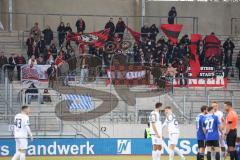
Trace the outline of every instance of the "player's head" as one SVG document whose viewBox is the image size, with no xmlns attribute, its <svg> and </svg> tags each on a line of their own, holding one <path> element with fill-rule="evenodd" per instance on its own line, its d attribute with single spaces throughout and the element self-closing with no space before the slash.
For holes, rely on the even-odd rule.
<svg viewBox="0 0 240 160">
<path fill-rule="evenodd" d="M 173 113 L 172 112 L 172 107 L 171 106 L 167 106 L 164 108 L 165 114 Z"/>
<path fill-rule="evenodd" d="M 201 113 L 206 114 L 207 114 L 208 110 L 208 106 L 204 105 L 201 107 Z"/>
<path fill-rule="evenodd" d="M 148 121 L 147 126 L 150 127 L 150 123 Z"/>
<path fill-rule="evenodd" d="M 224 108 L 227 113 L 231 108 L 232 110 L 232 102 L 228 101 L 227 101 L 225 102 L 224 103 Z"/>
<path fill-rule="evenodd" d="M 218 109 L 218 105 L 219 107 L 218 102 L 214 101 L 213 101 L 211 105 L 213 107 L 214 111 L 217 111 Z"/>
<path fill-rule="evenodd" d="M 30 111 L 30 107 L 25 105 L 21 107 L 21 112 L 27 115 L 29 115 Z"/>
<path fill-rule="evenodd" d="M 212 113 L 214 113 L 214 109 L 211 105 L 209 108 L 208 106 L 208 113 L 214 114 Z"/>
<path fill-rule="evenodd" d="M 159 102 L 155 104 L 155 110 L 161 111 L 160 110 L 161 106 L 162 108 L 162 103 Z"/>
</svg>

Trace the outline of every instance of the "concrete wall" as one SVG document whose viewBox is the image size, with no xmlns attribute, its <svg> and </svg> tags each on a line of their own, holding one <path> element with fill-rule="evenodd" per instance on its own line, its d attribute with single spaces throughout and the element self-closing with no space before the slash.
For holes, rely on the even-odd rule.
<svg viewBox="0 0 240 160">
<path fill-rule="evenodd" d="M 240 17 L 240 9 L 239 11 L 240 4 L 238 3 L 215 2 L 207 2 L 209 3 L 203 2 L 169 2 L 163 1 L 161 2 L 147 2 L 146 5 L 146 15 L 150 16 L 159 15 L 165 16 L 169 13 L 168 12 L 172 6 L 175 6 L 178 14 L 178 16 L 185 17 L 198 17 L 199 21 L 199 24 L 198 29 L 199 33 L 208 34 L 212 32 L 213 31 L 217 34 L 230 34 L 230 26 L 231 18 L 234 17 Z M 187 32 L 192 30 L 192 20 L 190 19 L 178 19 L 178 23 L 180 23 L 184 24 L 183 32 Z M 166 19 L 161 22 L 162 23 L 166 23 L 167 19 Z M 153 23 L 153 20 L 151 20 L 150 23 Z"/>
<path fill-rule="evenodd" d="M 42 1 L 34 0 L 14 0 L 14 12 L 23 13 L 33 13 L 37 14 L 46 13 L 67 14 L 74 15 L 80 15 L 78 16 L 62 16 L 62 17 L 54 15 L 45 16 L 45 17 L 37 15 L 29 15 L 28 17 L 21 15 L 14 16 L 14 29 L 25 29 L 25 28 L 29 29 L 36 21 L 39 22 L 41 28 L 46 25 L 50 25 L 54 29 L 56 29 L 60 21 L 66 22 L 70 22 L 75 31 L 75 23 L 78 18 L 82 15 L 116 15 L 114 19 L 116 23 L 119 15 L 125 16 L 130 15 L 138 15 L 139 9 L 139 5 L 138 0 L 78 0 L 40 0 Z M 94 17 L 86 16 L 82 18 L 85 20 L 87 27 L 87 31 L 91 31 L 95 30 L 102 29 L 107 21 L 108 21 L 109 17 Z M 135 19 L 129 19 L 128 21 L 131 26 L 133 26 L 137 23 L 140 23 Z M 127 22 L 126 18 L 123 19 Z M 28 19 L 26 22 L 26 17 Z"/>
<path fill-rule="evenodd" d="M 0 0 L 0 20 L 3 24 L 5 29 L 6 27 L 7 29 L 7 24 L 8 26 L 7 21 L 7 17 L 8 19 L 7 15 L 2 13 L 3 12 L 7 12 L 8 10 L 8 0 Z"/>
<path fill-rule="evenodd" d="M 13 26 L 15 30 L 22 30 L 29 29 L 36 20 L 40 23 L 41 28 L 47 24 L 49 24 L 55 30 L 61 20 L 65 22 L 70 22 L 72 26 L 74 26 L 76 19 L 81 15 L 113 15 L 132 16 L 140 16 L 141 14 L 139 0 L 66 0 L 40 0 L 42 1 L 34 0 L 14 0 L 14 6 L 13 8 L 14 12 L 19 12 L 34 13 L 38 14 L 43 13 L 51 13 L 68 14 L 79 15 L 79 16 L 64 16 L 62 17 L 53 15 L 44 17 L 42 16 L 32 15 L 27 17 L 23 15 L 14 16 L 14 24 Z M 198 30 L 200 33 L 207 34 L 213 31 L 219 34 L 230 34 L 230 22 L 232 17 L 240 17 L 240 13 L 239 9 L 240 5 L 239 3 L 215 2 L 172 2 L 163 1 L 161 2 L 156 2 L 146 2 L 146 16 L 167 16 L 169 10 L 171 6 L 175 6 L 179 16 L 198 17 L 199 23 Z M 107 17 L 83 17 L 87 25 L 87 31 L 102 29 L 108 19 Z M 193 19 L 178 19 L 178 23 L 184 24 L 183 34 L 184 32 L 192 33 L 193 29 Z M 158 25 L 167 22 L 167 18 L 161 19 L 151 17 L 153 18 L 145 18 L 146 22 L 150 24 L 154 23 Z M 129 17 L 128 21 L 129 25 L 139 29 L 140 22 L 140 18 L 135 18 Z M 5 11 L 7 10 L 7 0 L 0 0 L 2 2 L 0 10 Z M 239 21 L 237 21 L 235 27 L 236 33 L 239 33 L 240 28 Z M 2 21 L 6 23 L 7 17 L 2 15 Z M 117 16 L 114 20 L 117 21 Z M 126 22 L 128 19 L 124 18 Z"/>
<path fill-rule="evenodd" d="M 109 135 L 112 138 L 143 138 L 144 136 L 144 131 L 147 126 L 144 124 L 103 124 L 100 126 L 105 127 L 106 127 L 106 131 L 105 133 Z M 180 138 L 196 138 L 196 125 L 194 124 L 188 124 L 182 125 L 183 124 L 179 125 L 180 131 Z M 167 128 L 164 128 L 163 131 L 163 137 L 168 137 L 168 135 Z M 239 130 L 238 132 L 238 136 L 240 134 Z M 103 137 L 104 137 L 103 133 L 102 136 Z M 239 125 L 238 129 L 240 127 Z"/>
</svg>

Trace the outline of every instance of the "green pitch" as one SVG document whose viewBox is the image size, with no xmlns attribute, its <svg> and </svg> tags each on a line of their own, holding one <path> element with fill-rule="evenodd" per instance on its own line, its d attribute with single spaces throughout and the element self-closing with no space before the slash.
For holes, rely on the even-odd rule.
<svg viewBox="0 0 240 160">
<path fill-rule="evenodd" d="M 27 157 L 26 160 L 152 160 L 151 157 L 152 156 L 72 156 L 74 157 L 66 156 L 68 157 L 60 156 L 61 157 L 49 156 L 50 157 L 44 156 L 46 157 Z M 0 160 L 11 160 L 11 157 L 7 157 L 3 158 L 0 157 Z M 186 160 L 195 160 L 195 158 L 193 157 L 186 157 Z M 161 160 L 168 160 L 168 157 L 166 156 L 162 156 Z M 180 160 L 180 158 L 176 156 L 174 160 Z"/>
</svg>

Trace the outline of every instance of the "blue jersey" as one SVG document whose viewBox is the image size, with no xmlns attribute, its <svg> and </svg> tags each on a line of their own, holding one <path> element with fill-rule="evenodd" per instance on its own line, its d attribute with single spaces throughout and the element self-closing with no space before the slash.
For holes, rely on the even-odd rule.
<svg viewBox="0 0 240 160">
<path fill-rule="evenodd" d="M 197 140 L 205 140 L 205 135 L 203 130 L 204 116 L 205 118 L 204 114 L 200 113 L 202 114 L 199 114 L 196 118 L 196 122 L 197 136 Z"/>
<path fill-rule="evenodd" d="M 240 143 L 237 143 L 236 146 L 235 146 L 238 157 L 239 160 L 240 160 Z"/>
<path fill-rule="evenodd" d="M 219 128 L 218 128 L 220 124 L 219 120 L 217 116 L 212 114 L 208 114 L 204 117 L 204 121 L 203 126 L 206 130 L 206 141 L 213 140 L 219 140 Z"/>
</svg>

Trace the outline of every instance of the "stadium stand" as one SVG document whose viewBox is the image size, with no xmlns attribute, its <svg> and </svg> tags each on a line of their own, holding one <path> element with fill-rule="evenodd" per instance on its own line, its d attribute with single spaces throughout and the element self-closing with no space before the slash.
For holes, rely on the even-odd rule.
<svg viewBox="0 0 240 160">
<path fill-rule="evenodd" d="M 38 92 L 30 95 L 34 97 L 29 105 L 31 106 L 33 111 L 32 124 L 39 135 L 61 135 L 66 131 L 70 135 L 75 135 L 79 133 L 85 137 L 95 137 L 104 136 L 108 137 L 110 133 L 106 134 L 100 130 L 103 124 L 108 124 L 113 121 L 119 124 L 125 123 L 138 125 L 147 122 L 147 116 L 155 102 L 161 100 L 164 104 L 173 106 L 181 122 L 187 124 L 192 123 L 199 111 L 199 105 L 208 104 L 213 100 L 218 100 L 221 104 L 226 100 L 232 100 L 233 104 L 239 105 L 240 101 L 239 97 L 240 87 L 237 77 L 238 73 L 237 69 L 234 69 L 234 77 L 228 76 L 229 80 L 226 88 L 218 88 L 210 89 L 206 87 L 198 88 L 185 87 L 181 88 L 170 87 L 165 90 L 159 90 L 150 85 L 148 86 L 136 86 L 130 89 L 125 86 L 118 86 L 106 85 L 106 77 L 99 76 L 88 83 L 78 86 L 77 81 L 79 80 L 70 81 L 68 87 L 62 79 L 57 81 L 56 86 L 51 89 L 47 85 L 39 87 Z M 2 115 L 1 124 L 7 125 L 12 123 L 12 115 L 18 112 L 20 105 L 29 103 L 28 94 L 25 93 L 28 88 L 22 85 L 17 79 L 17 74 L 15 73 L 15 78 L 11 84 L 8 79 L 1 76 L 0 111 Z M 5 31 L 0 33 L 0 46 L 7 58 L 13 53 L 23 53 L 27 59 L 27 49 L 26 42 L 29 37 L 29 31 L 13 31 L 11 32 Z M 70 110 L 78 111 L 78 109 L 85 112 L 94 110 L 100 106 L 108 105 L 104 109 L 89 115 L 83 113 L 77 118 L 73 115 L 65 115 L 66 108 L 62 107 L 65 103 L 65 99 L 70 100 Z M 233 66 L 235 63 L 240 46 L 240 37 L 237 35 L 231 35 L 227 36 L 221 35 L 217 35 L 222 44 L 230 36 L 235 46 L 233 57 Z M 43 92 L 47 87 L 51 98 L 51 102 L 47 102 L 43 104 Z M 124 39 L 128 42 L 134 43 L 135 39 L 131 35 L 130 30 L 125 32 Z M 53 41 L 57 43 L 58 35 L 56 31 L 57 24 L 53 27 Z M 71 124 L 69 121 L 76 118 L 78 121 Z M 90 96 L 81 96 L 77 94 L 87 94 L 88 92 Z M 88 46 L 86 51 L 90 50 L 92 46 Z M 81 106 L 81 103 L 88 104 L 86 109 L 86 105 Z M 76 97 L 68 96 L 75 93 Z M 195 30 L 192 26 L 190 33 Z M 57 44 L 58 51 L 62 50 Z M 58 111 L 54 106 L 59 106 Z M 77 47 L 73 44 L 75 51 Z M 148 96 L 150 100 L 144 99 Z M 79 105 L 74 105 L 74 103 L 80 103 Z M 91 117 L 98 117 L 92 120 Z M 110 137 L 115 137 L 112 133 Z M 194 19 L 199 17 L 190 17 Z M 87 121 L 83 119 L 88 117 Z M 57 121 L 57 125 L 53 126 Z M 28 29 L 31 29 L 29 24 Z M 1 72 L 2 76 L 5 73 Z M 91 79 L 93 77 L 86 77 Z M 151 22 L 156 18 L 154 17 Z M 239 112 L 239 107 L 237 111 Z"/>
</svg>

